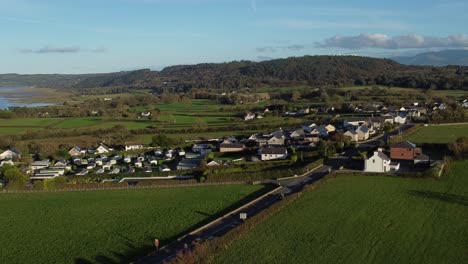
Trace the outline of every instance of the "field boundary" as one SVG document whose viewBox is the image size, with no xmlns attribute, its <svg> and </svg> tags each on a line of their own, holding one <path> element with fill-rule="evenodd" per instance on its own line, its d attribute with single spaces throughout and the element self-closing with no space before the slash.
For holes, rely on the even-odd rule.
<svg viewBox="0 0 468 264">
<path fill-rule="evenodd" d="M 134 190 L 143 189 L 174 188 L 179 188 L 196 187 L 213 186 L 232 185 L 236 185 L 249 184 L 249 181 L 236 181 L 232 182 L 216 182 L 208 183 L 186 184 L 159 185 L 139 186 L 134 186 L 102 188 L 93 188 L 71 189 L 59 189 L 53 190 L 55 189 L 47 190 L 0 190 L 0 194 L 26 193 L 56 193 L 75 192 L 98 191 L 104 191 L 109 190 L 107 191 L 118 190 Z"/>
</svg>

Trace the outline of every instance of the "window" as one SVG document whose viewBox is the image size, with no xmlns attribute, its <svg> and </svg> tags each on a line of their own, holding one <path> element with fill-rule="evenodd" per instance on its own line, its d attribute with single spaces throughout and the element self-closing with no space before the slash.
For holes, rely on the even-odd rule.
<svg viewBox="0 0 468 264">
<path fill-rule="evenodd" d="M 371 160 L 374 162 L 372 163 L 375 163 L 375 159 Z"/>
</svg>

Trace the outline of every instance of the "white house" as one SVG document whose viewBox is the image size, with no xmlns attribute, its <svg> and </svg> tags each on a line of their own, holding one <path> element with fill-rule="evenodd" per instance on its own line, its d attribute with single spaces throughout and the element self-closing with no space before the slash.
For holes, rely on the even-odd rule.
<svg viewBox="0 0 468 264">
<path fill-rule="evenodd" d="M 391 161 L 389 157 L 382 152 L 380 151 L 375 151 L 373 156 L 365 160 L 365 166 L 364 171 L 367 172 L 376 172 L 380 173 L 385 172 L 389 172 L 391 169 L 390 165 Z"/>
<path fill-rule="evenodd" d="M 400 113 L 397 114 L 394 119 L 394 122 L 398 124 L 405 124 L 406 122 L 406 114 L 400 112 Z"/>
<path fill-rule="evenodd" d="M 96 152 L 100 154 L 109 153 L 110 151 L 109 147 L 105 146 L 107 145 L 101 144 L 100 145 L 96 150 Z"/>
<path fill-rule="evenodd" d="M 47 159 L 40 161 L 36 161 L 31 164 L 31 169 L 34 170 L 38 170 L 48 168 L 50 165 L 50 160 L 48 159 Z"/>
<path fill-rule="evenodd" d="M 358 139 L 359 141 L 363 141 L 368 139 L 370 135 L 369 129 L 365 126 L 361 126 L 356 130 L 357 136 L 358 134 Z"/>
<path fill-rule="evenodd" d="M 275 160 L 282 160 L 287 158 L 288 156 L 288 152 L 286 148 L 282 147 L 277 147 L 273 148 L 263 148 L 259 150 L 259 152 L 262 161 Z"/>
<path fill-rule="evenodd" d="M 354 130 L 350 130 L 346 132 L 343 135 L 346 137 L 350 138 L 351 141 L 353 141 L 357 142 L 359 138 L 357 132 Z"/>
<path fill-rule="evenodd" d="M 10 149 L 5 151 L 1 153 L 0 154 L 0 160 L 13 159 L 20 158 L 21 156 L 21 154 L 17 151 L 13 149 Z"/>
</svg>

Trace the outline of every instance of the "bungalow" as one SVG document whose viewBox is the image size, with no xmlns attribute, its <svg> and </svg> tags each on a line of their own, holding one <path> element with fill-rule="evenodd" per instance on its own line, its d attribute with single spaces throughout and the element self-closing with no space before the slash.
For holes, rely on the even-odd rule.
<svg viewBox="0 0 468 264">
<path fill-rule="evenodd" d="M 73 157 L 82 155 L 83 154 L 81 148 L 77 146 L 72 147 L 69 151 L 68 150 L 69 155 Z"/>
<path fill-rule="evenodd" d="M 343 134 L 344 136 L 349 138 L 352 141 L 357 142 L 359 139 L 358 133 L 354 130 L 349 130 Z"/>
<path fill-rule="evenodd" d="M 417 148 L 415 144 L 408 141 L 404 141 L 404 142 L 397 143 L 390 146 L 390 157 L 391 159 L 404 160 L 413 160 L 418 156 L 422 154 L 421 148 Z"/>
<path fill-rule="evenodd" d="M 286 148 L 282 147 L 277 147 L 273 148 L 269 147 L 267 148 L 263 148 L 259 150 L 259 153 L 262 161 L 275 160 L 283 160 L 287 158 L 288 156 L 288 152 Z"/>
<path fill-rule="evenodd" d="M 380 151 L 375 151 L 372 157 L 369 158 L 365 160 L 365 164 L 364 171 L 367 172 L 376 172 L 380 173 L 384 172 L 388 172 L 391 170 L 390 165 L 391 161 L 389 157 L 382 152 Z"/>
<path fill-rule="evenodd" d="M 329 133 L 334 132 L 336 131 L 336 127 L 330 124 L 329 124 L 325 126 L 325 128 L 328 132 Z"/>
<path fill-rule="evenodd" d="M 50 160 L 48 159 L 47 159 L 40 161 L 36 161 L 31 164 L 31 169 L 34 170 L 38 170 L 48 168 L 50 165 Z"/>
<path fill-rule="evenodd" d="M 21 158 L 21 154 L 18 150 L 14 149 L 10 149 L 5 151 L 1 153 L 0 154 L 0 160 L 10 159 L 14 159 Z"/>
<path fill-rule="evenodd" d="M 177 166 L 177 170 L 189 170 L 197 168 L 201 166 L 202 159 L 190 159 L 184 158 L 179 162 Z"/>
<path fill-rule="evenodd" d="M 229 152 L 240 152 L 244 151 L 245 147 L 245 145 L 240 143 L 224 143 L 220 144 L 220 152 L 224 153 Z"/>
<path fill-rule="evenodd" d="M 110 148 L 104 144 L 100 144 L 100 145 L 96 150 L 97 153 L 100 154 L 108 153 L 110 152 Z"/>
</svg>

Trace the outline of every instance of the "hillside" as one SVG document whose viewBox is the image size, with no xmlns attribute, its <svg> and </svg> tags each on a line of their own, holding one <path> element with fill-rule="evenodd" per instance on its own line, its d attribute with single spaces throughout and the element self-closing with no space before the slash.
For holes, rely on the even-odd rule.
<svg viewBox="0 0 468 264">
<path fill-rule="evenodd" d="M 390 58 L 402 64 L 411 65 L 427 65 L 438 66 L 457 65 L 468 66 L 468 50 L 443 50 L 445 51 L 433 52 L 428 52 L 419 54 L 412 56 L 406 56 Z"/>
<path fill-rule="evenodd" d="M 247 87 L 304 85 L 336 87 L 360 85 L 378 85 L 433 89 L 468 89 L 468 67 L 449 66 L 445 67 L 413 66 L 402 65 L 392 60 L 353 56 L 305 56 L 259 62 L 243 61 L 214 64 L 208 64 L 186 65 L 167 67 L 160 72 L 147 70 L 101 74 L 75 75 L 0 75 L 0 85 L 29 85 L 53 87 L 89 88 L 102 87 L 138 87 L 159 88 L 169 92 L 187 91 L 194 88 L 235 89 Z"/>
</svg>

